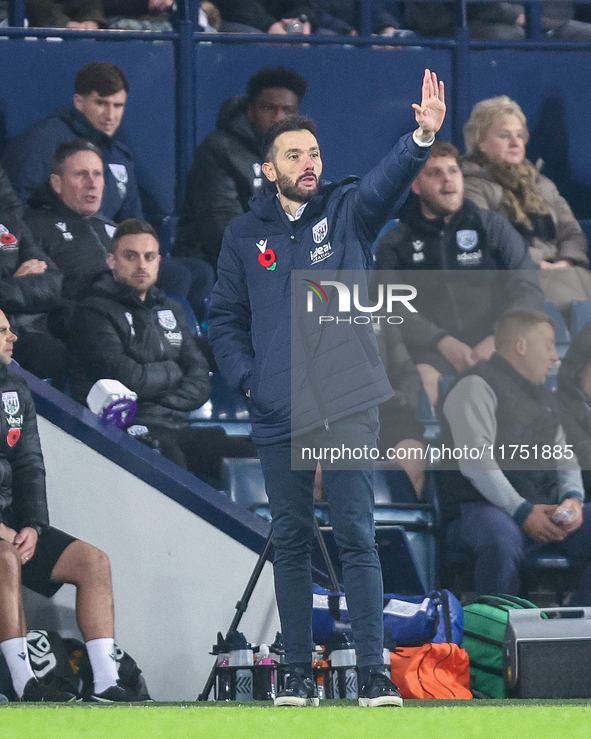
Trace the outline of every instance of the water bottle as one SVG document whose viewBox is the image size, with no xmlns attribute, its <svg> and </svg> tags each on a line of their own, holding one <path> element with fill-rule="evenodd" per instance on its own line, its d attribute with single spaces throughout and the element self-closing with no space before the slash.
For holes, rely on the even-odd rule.
<svg viewBox="0 0 591 739">
<path fill-rule="evenodd" d="M 230 676 L 228 647 L 220 632 L 218 632 L 217 639 L 217 644 L 213 645 L 211 654 L 217 655 L 215 675 L 216 675 L 214 700 L 223 701 L 229 701 L 231 698 L 231 680 Z"/>
<path fill-rule="evenodd" d="M 229 632 L 226 639 L 230 647 L 228 660 L 231 671 L 232 684 L 231 697 L 237 701 L 251 701 L 254 699 L 253 680 L 253 666 L 254 662 L 252 649 L 241 632 Z"/>
<path fill-rule="evenodd" d="M 254 672 L 254 696 L 256 700 L 274 700 L 277 694 L 277 664 L 270 656 L 270 651 L 267 644 L 261 644 L 257 656 Z"/>
<path fill-rule="evenodd" d="M 342 634 L 332 634 L 327 645 L 327 649 L 330 653 L 332 698 L 340 698 L 353 699 L 357 700 L 358 696 L 358 678 L 356 664 L 356 655 L 353 643 L 349 641 L 346 635 Z"/>
<path fill-rule="evenodd" d="M 321 700 L 331 697 L 330 692 L 330 666 L 328 661 L 324 657 L 324 651 L 321 645 L 316 645 L 313 654 L 313 660 L 312 665 L 314 677 L 317 686 L 318 696 L 320 700 Z"/>
</svg>

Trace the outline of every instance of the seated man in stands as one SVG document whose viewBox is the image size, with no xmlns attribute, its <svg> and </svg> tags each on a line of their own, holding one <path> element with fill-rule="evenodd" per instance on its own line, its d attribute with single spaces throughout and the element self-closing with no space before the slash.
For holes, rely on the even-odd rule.
<svg viewBox="0 0 591 739">
<path fill-rule="evenodd" d="M 277 121 L 298 113 L 298 106 L 307 89 L 307 82 L 296 72 L 280 67 L 262 69 L 248 81 L 246 95 L 235 96 L 222 103 L 217 122 L 217 129 L 206 138 L 198 148 L 189 174 L 186 197 L 179 224 L 175 253 L 181 256 L 201 256 L 215 268 L 225 228 L 233 219 L 247 211 L 250 197 L 263 185 L 261 143 L 266 132 Z"/>
<path fill-rule="evenodd" d="M 105 186 L 103 163 L 99 149 L 92 143 L 78 138 L 58 146 L 53 157 L 52 172 L 47 182 L 36 190 L 24 218 L 36 241 L 43 251 L 57 266 L 63 276 L 62 294 L 65 304 L 60 316 L 54 318 L 52 328 L 56 334 L 65 339 L 70 314 L 77 294 L 83 284 L 93 279 L 97 274 L 108 271 L 106 260 L 116 225 L 99 214 Z"/>
<path fill-rule="evenodd" d="M 26 369 L 42 378 L 50 378 L 54 386 L 61 389 L 65 380 L 66 362 L 66 346 L 50 334 L 48 326 L 48 312 L 60 305 L 60 295 L 62 280 L 61 274 L 51 260 L 35 243 L 28 228 L 23 222 L 10 191 L 1 188 L 0 193 L 0 301 L 4 310 L 9 316 L 14 329 L 19 331 L 20 338 L 14 358 Z"/>
<path fill-rule="evenodd" d="M 249 440 L 228 439 L 222 428 L 190 428 L 189 423 L 190 412 L 200 407 L 210 396 L 209 367 L 188 329 L 182 307 L 155 287 L 160 261 L 158 238 L 153 228 L 146 222 L 130 219 L 117 228 L 107 260 L 112 273 L 100 275 L 88 289 L 87 296 L 78 303 L 71 326 L 70 347 L 75 364 L 72 374 L 72 388 L 75 399 L 84 404 L 89 390 L 98 379 L 116 379 L 138 395 L 138 408 L 130 434 L 157 440 L 164 455 L 181 466 L 206 477 L 215 484 L 220 477 L 220 459 L 225 456 L 254 456 L 254 448 Z"/>
<path fill-rule="evenodd" d="M 103 216 L 118 222 L 130 217 L 143 218 L 140 199 L 131 152 L 116 136 L 123 117 L 129 91 L 129 85 L 125 76 L 119 68 L 109 62 L 92 62 L 79 71 L 76 77 L 73 108 L 59 108 L 49 116 L 33 124 L 8 144 L 3 156 L 3 164 L 18 194 L 25 202 L 34 190 L 46 182 L 52 172 L 52 159 L 58 145 L 69 141 L 74 138 L 80 138 L 92 142 L 98 149 L 105 165 L 105 189 L 101 210 Z"/>
<path fill-rule="evenodd" d="M 376 270 L 413 270 L 418 274 L 404 278 L 419 289 L 415 302 L 420 314 L 409 314 L 400 326 L 404 340 L 421 376 L 427 394 L 433 405 L 437 404 L 439 378 L 443 375 L 455 375 L 490 357 L 494 349 L 492 331 L 495 319 L 505 310 L 515 307 L 540 309 L 543 305 L 543 296 L 524 240 L 504 218 L 493 212 L 480 209 L 464 198 L 464 185 L 458 150 L 450 143 L 437 141 L 433 146 L 430 157 L 412 185 L 412 191 L 417 197 L 408 202 L 400 214 L 400 222 L 382 237 L 376 255 Z M 442 278 L 434 274 L 435 269 L 450 271 Z M 499 269 L 505 273 L 492 274 Z"/>
<path fill-rule="evenodd" d="M 561 425 L 554 395 L 543 385 L 557 357 L 552 319 L 542 312 L 517 309 L 505 313 L 495 327 L 496 354 L 466 373 L 450 391 L 442 407 L 451 432 L 444 443 L 450 448 L 467 450 L 455 464 L 460 469 L 439 472 L 443 508 L 448 520 L 447 537 L 453 548 L 467 550 L 475 556 L 475 585 L 478 593 L 504 593 L 518 595 L 520 568 L 525 555 L 543 549 L 591 560 L 591 506 L 583 503 L 584 496 L 580 468 Z M 582 576 L 573 604 L 591 606 L 591 564 Z"/>
<path fill-rule="evenodd" d="M 582 469 L 583 481 L 587 499 L 591 501 L 591 323 L 587 323 L 574 338 L 566 354 L 561 361 L 558 373 L 556 394 L 560 409 L 561 421 L 566 433 L 568 443 L 571 444 Z"/>
<path fill-rule="evenodd" d="M 38 593 L 51 598 L 64 582 L 73 584 L 77 587 L 76 612 L 78 624 L 85 641 L 94 677 L 94 700 L 105 702 L 135 700 L 134 694 L 119 682 L 114 651 L 114 610 L 109 558 L 104 552 L 49 525 L 46 497 L 45 472 L 36 421 L 35 409 L 28 386 L 22 378 L 8 371 L 16 338 L 4 313 L 0 309 L 0 387 L 1 393 L 0 424 L 3 431 L 0 440 L 0 648 L 8 666 L 16 695 L 21 701 L 47 701 L 70 702 L 75 696 L 37 681 L 29 662 L 20 582 Z"/>
</svg>

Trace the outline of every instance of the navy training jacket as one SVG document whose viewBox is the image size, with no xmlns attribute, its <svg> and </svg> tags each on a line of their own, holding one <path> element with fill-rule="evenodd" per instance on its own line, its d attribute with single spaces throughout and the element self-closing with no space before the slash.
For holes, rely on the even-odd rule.
<svg viewBox="0 0 591 739">
<path fill-rule="evenodd" d="M 372 245 L 383 224 L 403 204 L 411 184 L 429 155 L 430 147 L 419 147 L 409 134 L 401 138 L 390 153 L 362 179 L 350 178 L 338 184 L 325 185 L 308 204 L 299 220 L 290 222 L 280 205 L 274 185 L 262 188 L 250 201 L 251 210 L 231 223 L 226 230 L 218 263 L 218 279 L 211 297 L 209 338 L 220 370 L 232 388 L 250 393 L 254 442 L 263 445 L 282 441 L 291 437 L 291 270 L 319 271 L 318 281 L 341 270 L 369 270 L 372 264 Z M 380 360 L 372 325 L 349 327 L 345 339 L 335 348 L 333 333 L 314 337 L 312 387 L 305 388 L 294 424 L 294 433 L 304 432 L 386 401 L 393 393 Z M 258 261 L 262 242 L 276 254 L 276 270 L 270 271 Z M 322 378 L 341 366 L 345 368 L 336 382 L 314 384 L 314 378 Z"/>
</svg>

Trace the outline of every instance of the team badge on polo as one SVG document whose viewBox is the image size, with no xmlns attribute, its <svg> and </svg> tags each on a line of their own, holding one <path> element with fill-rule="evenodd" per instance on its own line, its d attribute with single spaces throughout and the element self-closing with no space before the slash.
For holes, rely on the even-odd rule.
<svg viewBox="0 0 591 739">
<path fill-rule="evenodd" d="M 324 240 L 328 233 L 328 222 L 326 217 L 325 217 L 312 227 L 312 231 L 314 243 L 319 244 Z"/>
<path fill-rule="evenodd" d="M 11 415 L 16 415 L 20 408 L 20 403 L 18 393 L 15 391 L 8 392 L 2 392 L 2 405 L 4 410 L 6 414 Z"/>
<path fill-rule="evenodd" d="M 118 190 L 121 197 L 124 198 L 127 192 L 128 175 L 127 168 L 121 164 L 110 163 L 108 167 L 116 181 Z"/>
<path fill-rule="evenodd" d="M 159 323 L 164 329 L 168 330 L 172 330 L 176 328 L 177 324 L 176 318 L 174 314 L 171 310 L 166 309 L 158 311 L 158 319 Z"/>
<path fill-rule="evenodd" d="M 478 245 L 478 232 L 472 229 L 464 229 L 456 232 L 456 240 L 458 247 L 464 251 L 470 251 Z"/>
</svg>

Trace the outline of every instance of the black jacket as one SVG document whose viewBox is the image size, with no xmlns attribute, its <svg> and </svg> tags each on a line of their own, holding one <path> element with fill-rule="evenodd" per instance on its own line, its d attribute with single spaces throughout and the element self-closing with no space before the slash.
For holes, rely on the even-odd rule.
<svg viewBox="0 0 591 739">
<path fill-rule="evenodd" d="M 179 223 L 174 256 L 202 256 L 215 267 L 219 253 L 225 228 L 233 219 L 247 211 L 249 198 L 266 181 L 261 171 L 262 158 L 260 151 L 260 142 L 253 131 L 246 114 L 247 103 L 245 95 L 227 99 L 221 106 L 217 122 L 217 129 L 202 142 L 196 151 L 195 158 L 188 177 L 186 197 Z"/>
<path fill-rule="evenodd" d="M 390 270 L 413 270 L 400 279 L 417 287 L 418 295 L 414 303 L 420 313 L 408 315 L 400 326 L 404 340 L 410 348 L 434 347 L 445 335 L 450 335 L 473 347 L 492 333 L 494 321 L 506 310 L 517 307 L 539 309 L 543 308 L 543 297 L 534 266 L 524 241 L 506 219 L 493 211 L 484 211 L 466 199 L 461 209 L 446 225 L 442 219 L 428 220 L 422 214 L 418 199 L 414 198 L 401 212 L 400 222 L 382 237 L 376 255 L 375 269 Z"/>
<path fill-rule="evenodd" d="M 0 522 L 19 530 L 26 526 L 36 525 L 47 526 L 49 522 L 46 498 L 45 472 L 37 427 L 35 407 L 28 387 L 24 380 L 8 371 L 7 367 L 0 367 L 0 390 L 2 403 L 0 409 Z"/>
<path fill-rule="evenodd" d="M 101 212 L 105 217 L 120 222 L 127 218 L 143 218 L 142 209 L 131 151 L 116 136 L 111 137 L 94 128 L 83 114 L 74 108 L 64 108 L 55 111 L 49 116 L 31 125 L 22 133 L 9 142 L 3 156 L 3 164 L 18 194 L 26 201 L 33 191 L 47 181 L 51 172 L 52 157 L 58 145 L 77 137 L 91 142 L 100 149 L 105 171 L 105 184 Z"/>
<path fill-rule="evenodd" d="M 0 211 L 4 212 L 9 211 L 14 211 L 15 215 L 19 216 L 22 215 L 23 210 L 23 205 L 13 188 L 7 175 L 2 167 L 0 165 Z"/>
<path fill-rule="evenodd" d="M 62 295 L 67 300 L 73 300 L 83 285 L 91 282 L 99 273 L 109 271 L 106 263 L 106 259 L 116 226 L 101 216 L 85 217 L 66 207 L 48 183 L 35 191 L 29 202 L 29 207 L 25 214 L 24 219 L 40 247 L 51 258 L 63 275 Z"/>
<path fill-rule="evenodd" d="M 18 334 L 24 332 L 44 332 L 47 327 L 47 313 L 59 305 L 62 280 L 62 276 L 50 258 L 36 245 L 28 228 L 14 211 L 0 211 L 0 307 L 9 317 L 13 330 Z M 45 273 L 15 277 L 14 274 L 22 263 L 35 258 L 48 264 Z"/>
<path fill-rule="evenodd" d="M 70 337 L 70 349 L 73 356 L 72 387 L 74 398 L 84 405 L 91 386 L 100 379 L 116 379 L 138 394 L 138 412 L 132 423 L 178 427 L 188 425 L 190 412 L 201 406 L 209 398 L 210 386 L 208 366 L 187 326 L 182 307 L 157 288 L 151 287 L 143 303 L 133 289 L 116 281 L 111 274 L 101 275 L 90 287 L 87 297 L 78 304 L 71 326 Z"/>
<path fill-rule="evenodd" d="M 584 477 L 586 491 L 591 481 L 591 425 L 591 399 L 583 390 L 581 386 L 581 375 L 586 366 L 591 362 L 591 323 L 587 323 L 573 340 L 567 353 L 561 362 L 558 377 L 557 399 L 559 403 L 561 422 L 567 436 L 568 443 L 572 445 L 581 467 L 587 473 Z"/>
</svg>

